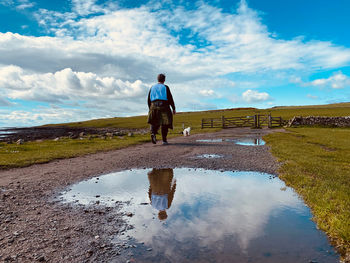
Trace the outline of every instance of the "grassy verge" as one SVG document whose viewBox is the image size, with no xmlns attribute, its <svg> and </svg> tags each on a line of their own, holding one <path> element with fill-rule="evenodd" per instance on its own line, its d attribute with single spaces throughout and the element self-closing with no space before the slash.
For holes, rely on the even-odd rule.
<svg viewBox="0 0 350 263">
<path fill-rule="evenodd" d="M 285 133 L 275 133 L 267 135 L 265 139 L 270 146 L 272 152 L 283 164 L 280 169 L 279 174 L 282 179 L 297 192 L 301 195 L 312 211 L 316 222 L 320 229 L 324 230 L 328 235 L 335 246 L 342 255 L 350 257 L 350 144 L 350 129 L 314 128 L 291 128 Z"/>
<path fill-rule="evenodd" d="M 44 163 L 56 159 L 69 158 L 97 152 L 122 148 L 149 140 L 145 135 L 139 135 L 130 137 L 125 136 L 123 139 L 116 137 L 109 139 L 94 138 L 90 140 L 86 138 L 82 140 L 64 139 L 58 140 L 60 141 L 47 140 L 40 142 L 27 142 L 21 145 L 11 144 L 10 145 L 3 143 L 0 144 L 0 168 L 4 169 L 18 167 L 22 167 L 38 163 Z"/>
<path fill-rule="evenodd" d="M 70 158 L 103 151 L 115 150 L 137 144 L 148 142 L 150 142 L 150 135 L 141 135 L 137 134 L 128 138 L 129 136 L 108 138 L 107 139 L 95 138 L 90 139 L 86 138 L 82 140 L 78 139 L 72 139 L 64 138 L 58 141 L 48 140 L 37 142 L 38 141 L 31 142 L 27 142 L 21 145 L 13 144 L 0 143 L 0 169 L 4 169 L 29 166 L 29 165 L 48 162 L 57 159 Z M 179 127 L 169 132 L 169 138 L 181 136 Z M 191 132 L 193 134 L 197 133 L 212 132 L 219 130 L 220 129 L 196 129 Z"/>
</svg>

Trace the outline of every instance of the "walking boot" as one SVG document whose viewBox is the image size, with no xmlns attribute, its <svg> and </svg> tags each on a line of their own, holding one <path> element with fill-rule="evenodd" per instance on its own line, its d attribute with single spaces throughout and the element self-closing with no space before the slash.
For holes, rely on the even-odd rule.
<svg viewBox="0 0 350 263">
<path fill-rule="evenodd" d="M 151 140 L 153 144 L 156 144 L 156 135 L 152 133 L 151 136 Z"/>
</svg>

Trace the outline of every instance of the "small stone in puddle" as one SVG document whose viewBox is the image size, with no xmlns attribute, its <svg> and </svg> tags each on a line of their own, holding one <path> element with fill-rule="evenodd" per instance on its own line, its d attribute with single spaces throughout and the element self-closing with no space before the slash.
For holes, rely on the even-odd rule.
<svg viewBox="0 0 350 263">
<path fill-rule="evenodd" d="M 148 248 L 147 251 L 152 251 L 152 248 Z"/>
<path fill-rule="evenodd" d="M 128 217 L 132 217 L 133 215 L 134 214 L 130 212 L 126 214 Z"/>
<path fill-rule="evenodd" d="M 94 196 L 97 198 L 98 198 L 101 196 L 99 195 Z"/>
<path fill-rule="evenodd" d="M 144 202 L 145 203 L 140 203 L 140 205 L 148 205 L 148 203 Z"/>
</svg>

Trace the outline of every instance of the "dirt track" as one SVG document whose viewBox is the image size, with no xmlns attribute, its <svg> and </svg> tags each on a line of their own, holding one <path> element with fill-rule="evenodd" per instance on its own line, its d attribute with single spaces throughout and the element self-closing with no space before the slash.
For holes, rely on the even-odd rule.
<svg viewBox="0 0 350 263">
<path fill-rule="evenodd" d="M 111 238 L 122 233 L 126 226 L 119 208 L 124 204 L 116 204 L 116 208 L 107 208 L 97 205 L 86 208 L 63 205 L 55 201 L 54 197 L 67 186 L 78 181 L 99 175 L 131 168 L 172 168 L 181 167 L 202 168 L 218 170 L 246 170 L 276 173 L 278 165 L 266 146 L 253 147 L 236 145 L 232 142 L 219 142 L 215 143 L 195 142 L 199 139 L 218 138 L 261 137 L 272 130 L 254 130 L 247 128 L 240 129 L 228 129 L 217 133 L 192 135 L 188 137 L 180 137 L 169 140 L 170 145 L 165 146 L 148 143 L 114 151 L 89 155 L 83 157 L 54 161 L 46 164 L 36 165 L 19 169 L 13 169 L 0 172 L 0 223 L 1 227 L 0 242 L 0 260 L 7 262 L 31 262 L 35 261 L 62 262 L 125 262 L 129 259 L 128 244 L 117 246 L 111 244 Z M 223 154 L 225 158 L 200 159 L 192 158 L 201 154 Z"/>
</svg>

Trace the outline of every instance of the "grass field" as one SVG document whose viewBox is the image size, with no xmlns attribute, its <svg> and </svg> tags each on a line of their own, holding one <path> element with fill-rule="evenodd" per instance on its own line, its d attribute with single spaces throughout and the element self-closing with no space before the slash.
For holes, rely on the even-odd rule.
<svg viewBox="0 0 350 263">
<path fill-rule="evenodd" d="M 350 255 L 350 143 L 350 129 L 332 128 L 289 128 L 286 133 L 273 133 L 264 138 L 271 147 L 272 152 L 283 164 L 279 172 L 279 177 L 292 187 L 300 194 L 311 209 L 314 215 L 314 219 L 319 227 L 326 232 L 341 253 Z"/>
<path fill-rule="evenodd" d="M 268 109 L 243 108 L 239 109 L 232 109 L 209 111 L 193 112 L 179 113 L 174 116 L 174 123 L 175 133 L 179 132 L 182 128 L 183 123 L 185 127 L 190 126 L 194 129 L 198 129 L 201 128 L 201 122 L 202 118 L 219 118 L 222 116 L 228 117 L 241 116 L 249 116 L 257 114 L 270 114 L 277 117 L 281 116 L 284 119 L 289 119 L 295 116 L 307 116 L 311 115 L 318 116 L 350 116 L 350 103 L 340 103 L 338 104 L 321 105 L 311 106 L 276 107 Z M 113 118 L 99 119 L 87 121 L 64 124 L 56 124 L 62 127 L 62 125 L 72 127 L 109 127 L 132 128 L 144 128 L 148 127 L 147 122 L 147 116 L 136 116 L 134 117 L 127 117 L 123 118 L 119 117 Z"/>
</svg>

